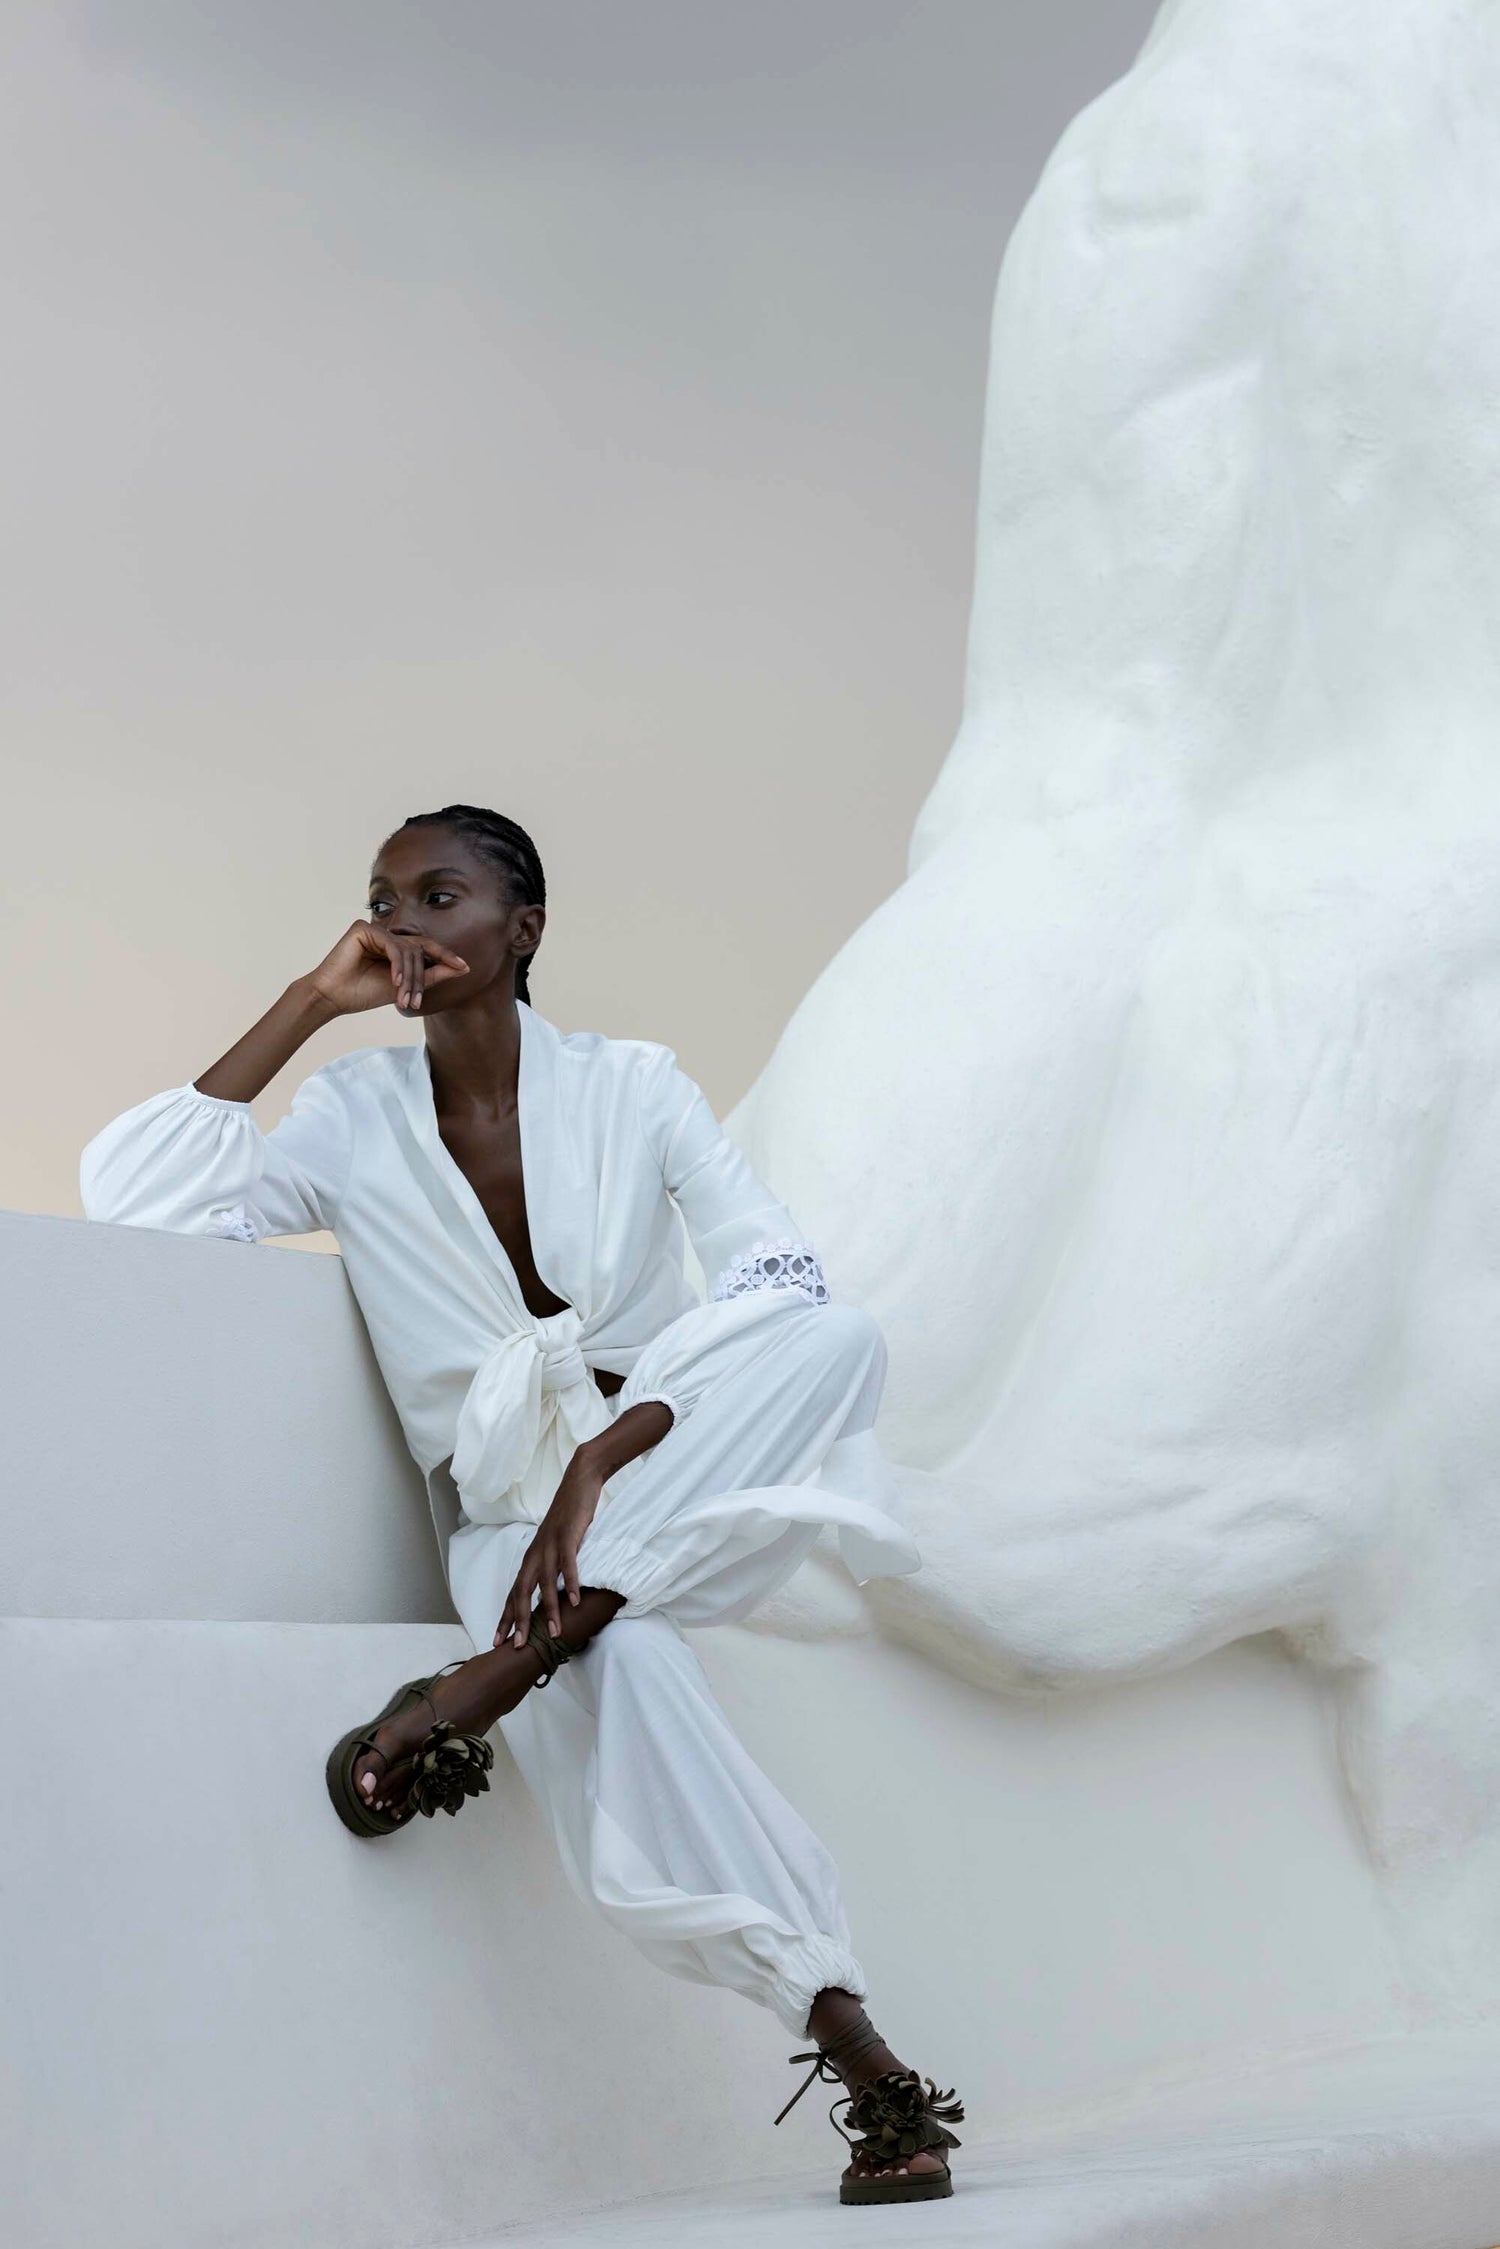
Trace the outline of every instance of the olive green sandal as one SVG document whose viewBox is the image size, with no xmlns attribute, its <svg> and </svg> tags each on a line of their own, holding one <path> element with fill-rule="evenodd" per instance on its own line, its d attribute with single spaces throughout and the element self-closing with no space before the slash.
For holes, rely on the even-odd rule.
<svg viewBox="0 0 1500 2249">
<path fill-rule="evenodd" d="M 437 1673 L 402 1684 L 373 1721 L 344 1735 L 331 1751 L 326 1764 L 327 1788 L 335 1810 L 347 1828 L 363 1839 L 392 1834 L 418 1814 L 431 1817 L 440 1809 L 454 1816 L 469 1797 L 487 1792 L 494 1751 L 485 1739 L 461 1731 L 438 1717 L 429 1690 L 444 1673 L 471 1659 L 465 1658 L 444 1666 Z M 354 1786 L 354 1767 L 362 1755 L 373 1754 L 389 1761 L 372 1739 L 382 1724 L 404 1714 L 425 1699 L 437 1720 L 412 1754 L 413 1776 L 401 1811 L 393 1817 L 379 1810 Z"/>
<path fill-rule="evenodd" d="M 855 2159 L 840 2176 L 841 2204 L 883 2204 L 950 2197 L 954 2185 L 945 2154 L 939 2171 L 901 2174 L 858 2169 L 859 2158 L 888 2165 L 922 2152 L 942 2150 L 962 2145 L 947 2125 L 964 2119 L 964 2107 L 951 2090 L 940 2094 L 933 2079 L 921 2080 L 913 2071 L 890 2071 L 848 2093 L 840 2067 L 882 2042 L 863 2009 L 852 2023 L 822 2046 L 789 2058 L 794 2064 L 812 2062 L 814 2067 L 775 2120 L 778 2126 L 817 2077 L 842 2089 L 829 2111 L 830 2121 L 854 2152 Z M 856 2140 L 834 2115 L 843 2102 L 846 2122 L 862 2135 Z"/>
</svg>

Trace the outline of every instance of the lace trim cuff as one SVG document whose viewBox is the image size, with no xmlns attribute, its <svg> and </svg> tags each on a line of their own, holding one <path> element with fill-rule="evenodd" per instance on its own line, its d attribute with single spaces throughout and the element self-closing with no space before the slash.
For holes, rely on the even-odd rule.
<svg viewBox="0 0 1500 2249">
<path fill-rule="evenodd" d="M 826 1304 L 832 1301 L 819 1258 L 809 1242 L 786 1237 L 775 1241 L 763 1241 L 735 1257 L 718 1275 L 712 1287 L 710 1301 L 720 1301 L 766 1287 L 790 1287 L 799 1289 L 815 1304 Z"/>
</svg>

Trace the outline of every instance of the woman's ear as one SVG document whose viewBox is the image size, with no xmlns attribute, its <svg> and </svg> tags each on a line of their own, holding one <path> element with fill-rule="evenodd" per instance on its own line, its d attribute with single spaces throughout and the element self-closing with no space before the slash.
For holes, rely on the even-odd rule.
<svg viewBox="0 0 1500 2249">
<path fill-rule="evenodd" d="M 525 956 L 531 954 L 538 947 L 545 926 L 546 910 L 542 905 L 531 904 L 521 907 L 516 913 L 511 924 L 510 945 L 513 956 Z"/>
</svg>

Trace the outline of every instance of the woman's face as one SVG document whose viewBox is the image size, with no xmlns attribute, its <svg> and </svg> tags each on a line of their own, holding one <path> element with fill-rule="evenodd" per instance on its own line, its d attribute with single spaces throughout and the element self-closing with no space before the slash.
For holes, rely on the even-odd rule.
<svg viewBox="0 0 1500 2249">
<path fill-rule="evenodd" d="M 369 891 L 370 922 L 409 939 L 432 938 L 469 962 L 469 974 L 435 985 L 423 994 L 423 1015 L 460 1007 L 498 983 L 507 991 L 513 991 L 515 961 L 536 949 L 545 920 L 545 909 L 535 905 L 507 905 L 502 895 L 503 874 L 495 865 L 479 858 L 453 829 L 425 825 L 398 832 L 382 849 L 373 863 Z"/>
</svg>

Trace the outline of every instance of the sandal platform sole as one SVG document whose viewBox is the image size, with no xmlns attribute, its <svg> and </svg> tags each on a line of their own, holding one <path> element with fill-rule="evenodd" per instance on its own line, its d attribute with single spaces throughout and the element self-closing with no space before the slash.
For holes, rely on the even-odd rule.
<svg viewBox="0 0 1500 2249">
<path fill-rule="evenodd" d="M 954 2192 L 951 2173 L 946 2167 L 940 2172 L 892 2177 L 840 2178 L 840 2201 L 844 2204 L 878 2204 L 919 2201 L 949 2197 Z"/>
</svg>

